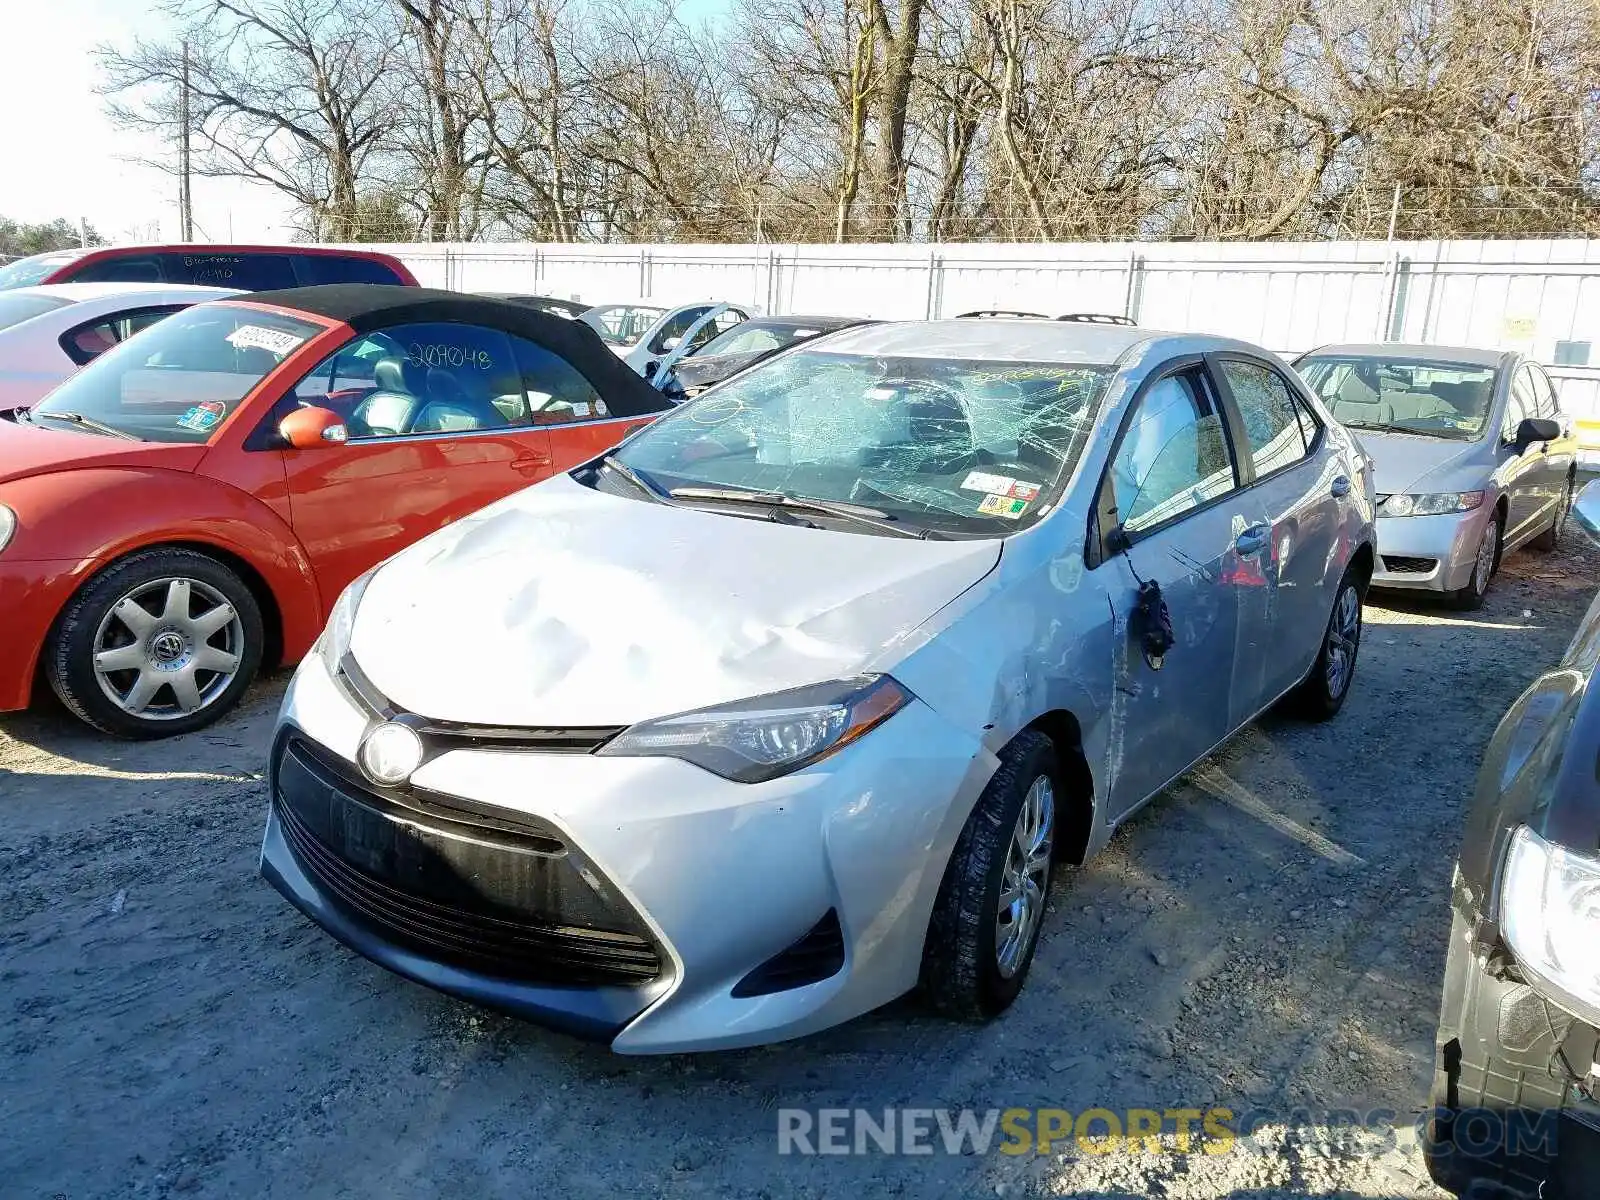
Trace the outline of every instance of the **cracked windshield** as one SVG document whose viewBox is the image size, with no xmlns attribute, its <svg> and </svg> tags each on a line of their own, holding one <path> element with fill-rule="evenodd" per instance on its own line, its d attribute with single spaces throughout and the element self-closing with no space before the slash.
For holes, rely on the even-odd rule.
<svg viewBox="0 0 1600 1200">
<path fill-rule="evenodd" d="M 717 389 L 636 437 L 616 457 L 660 492 L 708 488 L 851 506 L 871 517 L 931 536 L 1000 537 L 1036 520 L 1054 502 L 1053 486 L 1070 472 L 1091 427 L 1110 369 L 1073 364 L 883 357 L 810 351 L 795 353 Z"/>
<path fill-rule="evenodd" d="M 1365 357 L 1307 357 L 1296 367 L 1328 406 L 1335 418 L 1348 427 L 1466 440 L 1474 439 L 1483 431 L 1492 400 L 1495 369 L 1467 364 L 1414 360 L 1381 360 Z"/>
</svg>

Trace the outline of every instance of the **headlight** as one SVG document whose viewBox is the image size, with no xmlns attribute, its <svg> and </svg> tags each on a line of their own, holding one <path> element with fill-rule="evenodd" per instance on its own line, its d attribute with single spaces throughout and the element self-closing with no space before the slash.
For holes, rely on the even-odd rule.
<svg viewBox="0 0 1600 1200">
<path fill-rule="evenodd" d="M 621 733 L 596 752 L 604 756 L 678 757 L 734 782 L 752 783 L 773 779 L 819 761 L 870 731 L 912 700 L 911 694 L 889 676 L 878 674 L 814 685 L 637 724 Z"/>
<path fill-rule="evenodd" d="M 16 520 L 14 512 L 4 504 L 0 504 L 0 551 L 3 551 L 10 541 L 16 529 Z"/>
<path fill-rule="evenodd" d="M 353 580 L 341 594 L 335 604 L 327 625 L 320 636 L 314 649 L 331 677 L 338 674 L 340 663 L 349 648 L 355 616 L 365 590 L 375 572 L 376 567 Z"/>
<path fill-rule="evenodd" d="M 1548 842 L 1524 825 L 1513 835 L 1501 891 L 1502 931 L 1520 966 L 1578 1001 L 1600 1009 L 1600 858 L 1576 853 Z"/>
<path fill-rule="evenodd" d="M 1381 507 L 1380 515 L 1398 517 L 1413 515 L 1440 515 L 1470 511 L 1480 507 L 1484 498 L 1484 491 L 1455 493 L 1403 494 L 1391 494 Z"/>
</svg>

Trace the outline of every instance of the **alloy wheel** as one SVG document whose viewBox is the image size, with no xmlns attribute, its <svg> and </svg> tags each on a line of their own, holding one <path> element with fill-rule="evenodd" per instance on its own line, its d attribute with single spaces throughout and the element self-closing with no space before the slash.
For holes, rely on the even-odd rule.
<svg viewBox="0 0 1600 1200">
<path fill-rule="evenodd" d="M 1347 584 L 1341 592 L 1329 622 L 1326 638 L 1326 679 L 1328 695 L 1333 699 L 1341 697 L 1350 682 L 1359 641 L 1361 617 L 1361 604 L 1357 588 L 1352 584 Z"/>
<path fill-rule="evenodd" d="M 173 720 L 188 716 L 214 703 L 225 692 L 239 668 L 244 648 L 244 625 L 237 611 L 221 592 L 201 580 L 181 577 L 158 579 L 137 585 L 110 607 L 95 633 L 93 656 L 95 677 L 104 694 L 125 712 L 147 720 Z"/>
<path fill-rule="evenodd" d="M 1012 978 L 1025 960 L 1042 921 L 1045 902 L 1044 888 L 1049 872 L 1053 834 L 1054 802 L 1053 787 L 1049 776 L 1041 775 L 1035 778 L 1023 800 L 1007 851 L 1002 877 L 995 931 L 996 962 L 1001 977 Z"/>
<path fill-rule="evenodd" d="M 1496 555 L 1498 526 L 1492 520 L 1485 530 L 1476 554 L 1471 580 L 1474 591 L 1481 595 L 1486 591 L 1492 574 Z"/>
</svg>

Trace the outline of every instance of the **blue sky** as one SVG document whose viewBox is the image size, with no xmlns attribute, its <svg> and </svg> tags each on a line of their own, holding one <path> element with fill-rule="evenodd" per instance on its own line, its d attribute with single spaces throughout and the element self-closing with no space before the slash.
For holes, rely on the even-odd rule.
<svg viewBox="0 0 1600 1200">
<path fill-rule="evenodd" d="M 86 218 L 110 240 L 176 239 L 177 229 L 176 179 L 149 164 L 174 158 L 172 146 L 117 129 L 105 115 L 103 99 L 94 92 L 100 76 L 91 52 L 100 42 L 128 43 L 134 36 L 159 37 L 166 23 L 144 0 L 9 0 L 0 59 L 0 216 L 27 221 Z M 240 181 L 196 179 L 193 186 L 197 232 L 216 240 L 278 240 L 289 235 L 286 204 L 273 189 Z M 735 0 L 682 0 L 678 12 L 691 24 L 714 19 L 728 12 Z"/>
</svg>

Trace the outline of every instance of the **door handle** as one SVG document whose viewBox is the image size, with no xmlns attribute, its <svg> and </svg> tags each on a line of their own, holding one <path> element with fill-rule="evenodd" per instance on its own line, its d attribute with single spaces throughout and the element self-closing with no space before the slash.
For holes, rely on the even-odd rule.
<svg viewBox="0 0 1600 1200">
<path fill-rule="evenodd" d="M 1348 495 L 1351 489 L 1351 482 L 1347 476 L 1339 475 L 1334 478 L 1330 487 L 1331 495 L 1337 498 L 1342 498 Z"/>
<path fill-rule="evenodd" d="M 551 465 L 551 456 L 532 453 L 524 453 L 513 459 L 511 463 L 512 469 L 522 475 L 529 476 L 540 473 Z"/>
<path fill-rule="evenodd" d="M 1264 524 L 1258 524 L 1246 528 L 1237 535 L 1235 545 L 1237 552 L 1244 557 L 1259 553 L 1267 544 L 1271 536 L 1271 526 Z"/>
</svg>

